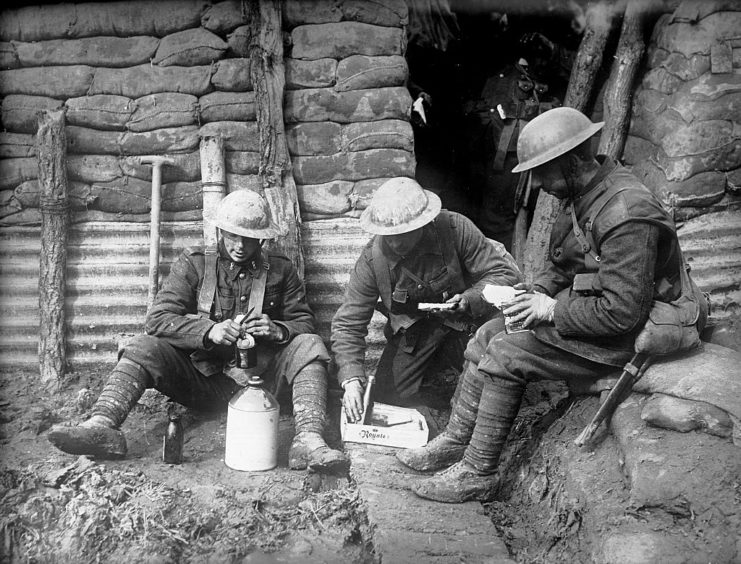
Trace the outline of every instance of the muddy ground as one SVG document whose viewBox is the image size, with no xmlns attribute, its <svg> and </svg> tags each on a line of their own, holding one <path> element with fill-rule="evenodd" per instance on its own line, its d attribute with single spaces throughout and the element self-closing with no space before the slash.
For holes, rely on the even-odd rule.
<svg viewBox="0 0 741 564">
<path fill-rule="evenodd" d="M 0 535 L 2 562 L 279 562 L 373 562 L 373 553 L 365 544 L 364 517 L 357 491 L 346 476 L 329 476 L 288 470 L 286 460 L 293 429 L 290 415 L 281 416 L 279 468 L 265 473 L 248 473 L 231 470 L 223 463 L 226 414 L 185 414 L 184 464 L 171 466 L 162 462 L 162 439 L 167 423 L 166 398 L 149 389 L 124 424 L 130 453 L 125 460 L 99 462 L 62 453 L 49 444 L 44 433 L 54 422 L 84 420 L 106 373 L 70 374 L 67 387 L 44 397 L 33 374 L 2 374 L 1 406 Z"/>
<path fill-rule="evenodd" d="M 44 434 L 53 423 L 85 419 L 108 371 L 72 373 L 62 390 L 42 390 L 35 374 L 10 373 L 0 374 L 0 562 L 265 563 L 374 563 L 383 557 L 374 552 L 373 535 L 358 488 L 347 475 L 323 475 L 286 469 L 287 451 L 293 431 L 290 415 L 281 416 L 279 468 L 265 473 L 245 473 L 230 469 L 223 463 L 226 414 L 185 414 L 184 464 L 175 466 L 161 462 L 162 437 L 167 424 L 166 399 L 150 389 L 123 425 L 130 447 L 126 460 L 99 462 L 64 454 L 51 447 Z M 644 452 L 638 466 L 646 466 L 660 456 L 669 464 L 677 454 L 680 470 L 684 460 L 715 460 L 716 466 L 686 464 L 686 473 L 670 477 L 674 491 L 667 499 L 646 500 L 639 491 L 641 479 L 626 441 L 606 432 L 588 449 L 578 449 L 572 442 L 598 407 L 598 397 L 572 398 L 565 387 L 553 384 L 530 387 L 502 460 L 503 485 L 498 501 L 485 504 L 476 518 L 492 520 L 515 561 L 524 563 L 597 562 L 735 562 L 741 546 L 741 490 L 738 448 L 720 438 L 644 428 L 638 407 L 629 405 L 617 414 L 632 443 L 647 438 L 655 444 L 669 446 L 669 453 Z M 333 393 L 329 442 L 338 445 L 339 394 Z M 438 413 L 438 423 L 444 424 L 445 413 Z"/>
</svg>

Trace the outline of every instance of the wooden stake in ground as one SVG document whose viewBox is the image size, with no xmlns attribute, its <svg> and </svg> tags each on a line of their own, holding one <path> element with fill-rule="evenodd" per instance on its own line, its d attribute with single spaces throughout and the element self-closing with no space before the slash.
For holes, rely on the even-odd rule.
<svg viewBox="0 0 741 564">
<path fill-rule="evenodd" d="M 613 2 L 590 2 L 587 8 L 586 28 L 572 69 L 564 105 L 585 112 L 594 92 L 596 78 L 601 65 L 606 45 L 618 13 Z M 523 265 L 526 281 L 532 281 L 534 275 L 543 269 L 547 260 L 549 239 L 552 225 L 561 208 L 562 202 L 541 190 L 537 201 L 528 235 Z"/>
<path fill-rule="evenodd" d="M 646 49 L 644 37 L 644 24 L 646 17 L 646 8 L 644 0 L 630 0 L 627 6 L 615 58 L 605 90 L 604 101 L 604 113 L 605 125 L 601 134 L 598 153 L 617 159 L 621 158 L 630 122 L 630 116 L 634 81 Z"/>
<path fill-rule="evenodd" d="M 36 138 L 36 152 L 38 160 L 38 180 L 40 188 L 41 238 L 39 287 L 39 310 L 40 314 L 39 347 L 40 374 L 43 383 L 59 383 L 65 374 L 66 362 L 66 329 L 64 304 L 65 300 L 67 247 L 69 219 L 68 190 L 67 186 L 65 117 L 63 111 L 43 111 L 39 117 L 39 126 Z"/>
<path fill-rule="evenodd" d="M 291 258 L 302 280 L 304 275 L 304 261 L 301 244 L 300 224 L 301 220 L 295 183 L 292 173 L 283 119 L 283 99 L 285 82 L 281 20 L 281 0 L 250 0 L 250 23 L 252 40 L 250 46 L 250 70 L 255 96 L 260 148 L 260 159 L 259 172 L 266 199 L 274 215 L 274 219 L 284 232 L 284 236 L 270 243 L 271 247 Z"/>
</svg>

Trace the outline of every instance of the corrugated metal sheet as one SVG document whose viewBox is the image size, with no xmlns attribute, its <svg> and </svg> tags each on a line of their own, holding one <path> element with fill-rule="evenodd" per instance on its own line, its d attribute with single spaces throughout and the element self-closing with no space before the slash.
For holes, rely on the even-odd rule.
<svg viewBox="0 0 741 564">
<path fill-rule="evenodd" d="M 733 210 L 707 214 L 690 220 L 679 227 L 678 232 L 682 249 L 691 267 L 692 278 L 703 291 L 710 291 L 712 304 L 711 316 L 719 320 L 732 316 L 736 317 L 741 316 L 741 211 Z"/>
<path fill-rule="evenodd" d="M 68 329 L 68 361 L 73 369 L 93 364 L 109 364 L 114 362 L 120 337 L 140 332 L 145 315 L 149 253 L 149 225 L 144 223 L 92 222 L 73 225 L 69 233 L 66 310 Z M 34 369 L 38 362 L 38 287 L 40 232 L 39 227 L 10 227 L 0 230 L 0 368 L 21 367 Z M 711 291 L 714 317 L 721 318 L 741 312 L 741 215 L 737 212 L 720 212 L 689 220 L 679 230 L 681 245 L 692 267 L 692 275 L 702 289 Z M 306 261 L 306 284 L 310 303 L 318 317 L 318 333 L 328 341 L 331 317 L 341 302 L 347 280 L 361 249 L 368 239 L 354 218 L 305 222 L 302 231 Z M 181 248 L 201 243 L 201 222 L 163 222 L 161 229 L 161 270 L 163 278 Z M 376 313 L 369 334 L 369 366 L 376 362 L 383 344 L 382 330 L 383 317 Z"/>
<path fill-rule="evenodd" d="M 71 225 L 68 243 L 66 313 L 69 364 L 72 370 L 93 364 L 109 364 L 114 362 L 120 338 L 141 332 L 146 310 L 149 255 L 149 225 L 145 223 L 92 222 Z M 0 230 L 0 368 L 21 367 L 33 369 L 38 363 L 38 288 L 40 237 L 40 227 L 10 227 Z M 328 341 L 331 317 L 339 305 L 352 267 L 368 235 L 359 229 L 357 219 L 309 221 L 302 228 L 306 258 L 306 282 L 311 304 L 317 314 L 320 334 Z M 182 247 L 201 244 L 201 222 L 163 222 L 161 229 L 161 281 Z M 369 359 L 377 358 L 380 350 L 382 320 L 380 316 L 374 319 L 369 337 Z"/>
</svg>

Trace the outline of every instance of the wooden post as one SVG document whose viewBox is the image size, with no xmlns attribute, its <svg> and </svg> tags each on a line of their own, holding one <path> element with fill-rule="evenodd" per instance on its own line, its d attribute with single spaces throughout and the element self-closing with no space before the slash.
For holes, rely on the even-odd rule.
<svg viewBox="0 0 741 564">
<path fill-rule="evenodd" d="M 630 0 L 627 6 L 616 54 L 606 86 L 604 98 L 604 107 L 605 125 L 601 134 L 598 153 L 617 159 L 621 158 L 630 122 L 630 115 L 634 81 L 646 49 L 644 38 L 644 24 L 646 17 L 645 4 L 644 0 Z"/>
<path fill-rule="evenodd" d="M 41 238 L 39 288 L 39 308 L 40 316 L 39 339 L 39 357 L 41 381 L 46 384 L 59 383 L 65 374 L 66 362 L 65 301 L 67 245 L 69 218 L 66 160 L 66 140 L 64 111 L 43 111 L 39 116 L 39 126 L 36 138 L 36 150 L 38 161 L 38 179 L 40 188 Z"/>
<path fill-rule="evenodd" d="M 614 26 L 616 11 L 612 2 L 602 1 L 589 3 L 586 14 L 586 28 L 572 70 L 563 105 L 585 112 L 593 95 L 596 77 L 602 63 L 603 55 L 610 33 Z M 536 274 L 543 269 L 547 261 L 549 239 L 552 225 L 562 206 L 562 202 L 541 190 L 537 202 L 527 239 L 523 269 L 526 280 L 531 281 Z"/>
<path fill-rule="evenodd" d="M 224 141 L 222 137 L 209 136 L 202 139 L 200 145 L 200 153 L 203 201 L 202 205 L 203 217 L 203 241 L 206 248 L 211 247 L 215 248 L 217 244 L 216 228 L 213 221 L 219 202 L 226 194 L 226 173 L 224 153 Z"/>
<path fill-rule="evenodd" d="M 301 220 L 295 182 L 293 178 L 283 119 L 283 99 L 285 82 L 281 20 L 281 0 L 250 0 L 250 21 L 252 41 L 250 47 L 250 70 L 255 96 L 260 149 L 260 159 L 259 172 L 265 197 L 274 215 L 274 219 L 284 232 L 284 236 L 270 243 L 270 247 L 288 256 L 293 262 L 302 280 L 304 273 L 304 261 L 301 245 L 300 224 Z"/>
</svg>

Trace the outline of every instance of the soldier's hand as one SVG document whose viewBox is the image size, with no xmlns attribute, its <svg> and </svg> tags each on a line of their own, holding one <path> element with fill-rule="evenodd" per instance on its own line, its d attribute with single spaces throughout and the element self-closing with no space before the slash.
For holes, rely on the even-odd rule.
<svg viewBox="0 0 741 564">
<path fill-rule="evenodd" d="M 464 295 L 460 294 L 456 294 L 446 301 L 446 303 L 451 303 L 457 306 L 449 310 L 444 310 L 440 312 L 443 315 L 453 315 L 464 314 L 470 312 L 470 304 L 468 300 Z"/>
<path fill-rule="evenodd" d="M 342 403 L 349 422 L 354 423 L 361 421 L 363 408 L 363 395 L 364 389 L 362 384 L 359 380 L 355 380 L 347 383 L 344 387 L 344 393 Z"/>
<path fill-rule="evenodd" d="M 231 319 L 227 319 L 212 326 L 208 334 L 208 339 L 216 345 L 233 345 L 240 336 L 240 325 Z"/>
<path fill-rule="evenodd" d="M 538 293 L 522 294 L 514 298 L 513 302 L 503 309 L 504 314 L 511 317 L 513 322 L 522 321 L 526 328 L 537 325 L 541 323 L 552 323 L 556 300 L 544 294 Z"/>
<path fill-rule="evenodd" d="M 256 337 L 258 337 L 273 341 L 281 341 L 285 336 L 281 327 L 273 322 L 268 315 L 263 313 L 260 317 L 255 317 L 243 322 L 242 327 L 243 331 Z"/>
</svg>

